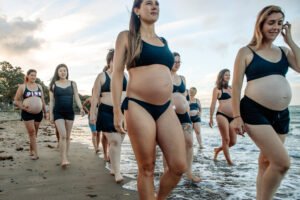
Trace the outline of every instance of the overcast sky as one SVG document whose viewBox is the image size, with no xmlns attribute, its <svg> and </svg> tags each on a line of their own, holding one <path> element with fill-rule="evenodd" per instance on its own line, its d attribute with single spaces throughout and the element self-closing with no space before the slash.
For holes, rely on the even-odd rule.
<svg viewBox="0 0 300 200">
<path fill-rule="evenodd" d="M 70 70 L 70 79 L 76 81 L 81 94 L 90 94 L 93 83 L 97 75 L 104 67 L 107 50 L 114 47 L 115 39 L 119 32 L 128 28 L 130 12 L 133 1 L 128 0 L 0 0 L 0 61 L 8 61 L 14 66 L 21 66 L 25 73 L 30 68 L 38 69 L 38 77 L 48 85 L 56 66 L 61 63 L 66 63 Z M 283 0 L 279 1 L 263 0 L 206 0 L 160 0 L 160 16 L 156 28 L 157 35 L 167 38 L 171 51 L 178 51 L 181 55 L 182 64 L 179 73 L 186 77 L 188 87 L 195 86 L 198 90 L 198 97 L 204 106 L 209 106 L 216 77 L 219 71 L 224 68 L 232 70 L 235 57 L 239 48 L 246 45 L 252 37 L 256 15 L 264 6 L 272 4 L 281 6 L 286 15 L 286 20 L 292 24 L 292 34 L 296 43 L 300 46 L 300 3 L 296 0 Z M 292 105 L 300 104 L 300 75 L 290 69 L 287 76 L 293 91 Z M 280 36 L 275 43 L 279 45 L 286 46 Z"/>
</svg>

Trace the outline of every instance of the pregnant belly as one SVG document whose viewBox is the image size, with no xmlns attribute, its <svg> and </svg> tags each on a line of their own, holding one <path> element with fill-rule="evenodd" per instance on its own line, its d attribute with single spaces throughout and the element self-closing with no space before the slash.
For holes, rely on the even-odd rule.
<svg viewBox="0 0 300 200">
<path fill-rule="evenodd" d="M 189 108 L 189 105 L 185 97 L 182 95 L 178 93 L 174 93 L 173 95 L 172 93 L 172 102 L 175 107 L 175 112 L 179 114 L 183 114 L 187 112 Z"/>
<path fill-rule="evenodd" d="M 280 111 L 283 110 L 288 107 L 292 97 L 290 85 L 289 84 L 285 77 L 278 75 L 272 75 L 270 76 L 269 76 L 258 79 L 251 81 L 248 83 L 245 91 L 245 95 L 267 108 L 274 110 Z"/>
<path fill-rule="evenodd" d="M 42 102 L 40 98 L 38 97 L 28 97 L 30 98 L 26 98 L 23 102 L 23 104 L 26 108 L 27 106 L 27 112 L 34 114 L 37 114 L 41 112 L 42 108 Z"/>
</svg>

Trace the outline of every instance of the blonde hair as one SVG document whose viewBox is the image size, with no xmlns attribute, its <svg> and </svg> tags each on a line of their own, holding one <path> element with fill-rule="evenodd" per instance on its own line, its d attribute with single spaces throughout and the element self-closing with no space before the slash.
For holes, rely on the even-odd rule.
<svg viewBox="0 0 300 200">
<path fill-rule="evenodd" d="M 257 48 L 261 47 L 263 41 L 263 37 L 262 30 L 264 24 L 266 20 L 271 14 L 276 13 L 281 13 L 283 16 L 284 19 L 285 15 L 282 10 L 279 6 L 271 5 L 263 8 L 259 13 L 256 20 L 254 33 L 251 42 L 248 44 L 251 46 L 255 46 L 253 47 Z"/>
<path fill-rule="evenodd" d="M 197 92 L 197 91 L 196 87 L 191 87 L 190 90 L 194 90 L 195 92 L 196 94 Z"/>
</svg>

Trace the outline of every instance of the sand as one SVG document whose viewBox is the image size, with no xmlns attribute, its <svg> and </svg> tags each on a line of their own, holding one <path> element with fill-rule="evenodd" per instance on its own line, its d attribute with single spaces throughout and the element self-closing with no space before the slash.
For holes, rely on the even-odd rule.
<svg viewBox="0 0 300 200">
<path fill-rule="evenodd" d="M 125 178 L 122 184 L 116 184 L 113 178 L 105 167 L 105 162 L 96 155 L 93 150 L 82 144 L 71 142 L 69 157 L 71 164 L 67 169 L 62 169 L 59 164 L 60 160 L 54 130 L 47 121 L 43 120 L 39 129 L 38 140 L 39 159 L 35 161 L 30 159 L 28 137 L 25 127 L 18 114 L 4 113 L 0 113 L 0 199 L 23 199 L 45 199 L 49 200 L 68 199 L 76 200 L 89 199 L 99 199 L 103 200 L 120 199 L 125 200 L 138 199 L 137 192 L 128 190 L 122 188 L 122 185 L 130 180 Z"/>
</svg>

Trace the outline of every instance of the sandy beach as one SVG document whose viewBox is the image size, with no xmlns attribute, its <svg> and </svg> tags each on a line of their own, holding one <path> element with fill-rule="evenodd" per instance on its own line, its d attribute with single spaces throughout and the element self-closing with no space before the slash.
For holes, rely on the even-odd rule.
<svg viewBox="0 0 300 200">
<path fill-rule="evenodd" d="M 116 184 L 106 168 L 105 170 L 105 162 L 96 155 L 93 150 L 88 148 L 87 145 L 73 142 L 71 144 L 69 157 L 71 164 L 67 169 L 62 169 L 59 164 L 59 154 L 54 130 L 48 122 L 43 120 L 40 126 L 38 137 L 39 160 L 32 161 L 29 156 L 29 149 L 28 136 L 25 127 L 18 114 L 9 114 L 1 112 L 0 115 L 0 200 L 25 199 L 48 199 L 46 200 L 70 199 L 74 200 L 78 199 L 99 199 L 103 200 L 120 199 L 125 200 L 138 199 L 137 192 L 128 190 L 122 188 L 122 185 L 131 180 L 125 178 L 122 184 Z"/>
</svg>

